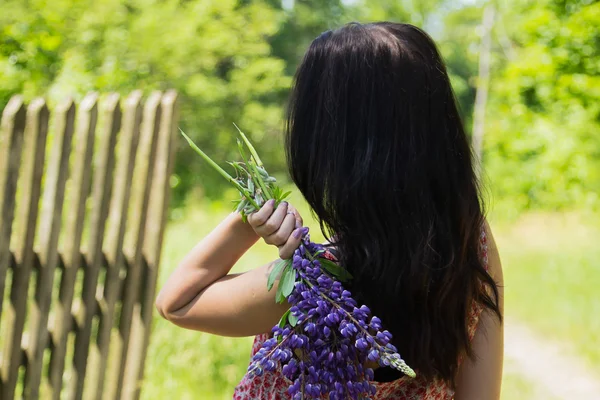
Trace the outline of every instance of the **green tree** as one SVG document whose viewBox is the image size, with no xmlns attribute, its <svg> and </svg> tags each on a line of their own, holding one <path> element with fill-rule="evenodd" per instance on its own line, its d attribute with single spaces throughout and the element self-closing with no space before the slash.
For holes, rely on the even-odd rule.
<svg viewBox="0 0 600 400">
<path fill-rule="evenodd" d="M 239 123 L 279 167 L 283 158 L 280 152 L 281 96 L 289 88 L 290 78 L 285 73 L 286 62 L 272 55 L 269 39 L 277 32 L 284 17 L 281 11 L 262 1 L 242 2 L 234 0 L 195 0 L 184 2 L 177 0 L 108 0 L 103 2 L 58 0 L 51 2 L 36 0 L 26 1 L 5 1 L 0 19 L 0 106 L 5 104 L 10 95 L 20 92 L 29 97 L 46 94 L 53 99 L 69 94 L 80 96 L 88 90 L 127 92 L 136 88 L 145 90 L 175 88 L 182 95 L 181 126 L 218 160 L 233 156 L 235 131 L 231 122 Z M 178 198 L 200 182 L 206 190 L 216 192 L 218 178 L 204 172 L 204 166 L 191 152 L 182 150 L 177 158 L 175 187 Z"/>
<path fill-rule="evenodd" d="M 498 72 L 492 82 L 493 87 L 489 115 L 488 131 L 485 141 L 485 164 L 497 198 L 509 200 L 509 204 L 516 208 L 548 208 L 597 207 L 600 188 L 600 62 L 600 3 L 589 1 L 523 1 L 511 10 L 505 10 L 505 18 L 511 22 L 509 34 L 515 46 L 516 57 L 502 70 Z"/>
</svg>

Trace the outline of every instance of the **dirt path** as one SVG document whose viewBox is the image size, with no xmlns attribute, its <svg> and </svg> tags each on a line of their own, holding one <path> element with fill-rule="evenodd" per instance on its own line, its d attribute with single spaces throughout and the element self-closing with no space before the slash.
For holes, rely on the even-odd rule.
<svg viewBox="0 0 600 400">
<path fill-rule="evenodd" d="M 589 370 L 583 361 L 572 355 L 567 353 L 559 343 L 549 341 L 531 330 L 520 322 L 507 317 L 505 325 L 505 356 L 513 369 L 534 386 L 558 399 L 573 400 L 600 400 L 600 378 Z"/>
</svg>

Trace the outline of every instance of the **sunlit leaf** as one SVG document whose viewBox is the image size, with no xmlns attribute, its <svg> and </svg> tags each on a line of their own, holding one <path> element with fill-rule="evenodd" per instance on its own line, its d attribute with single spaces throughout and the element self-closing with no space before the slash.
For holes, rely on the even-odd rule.
<svg viewBox="0 0 600 400">
<path fill-rule="evenodd" d="M 288 317 L 288 321 L 291 326 L 294 327 L 296 326 L 298 322 L 298 318 L 292 314 L 290 313 Z"/>
<path fill-rule="evenodd" d="M 276 279 L 280 276 L 283 269 L 284 268 L 292 261 L 290 260 L 284 260 L 280 259 L 275 262 L 275 263 L 268 277 L 267 286 L 269 292 L 272 288 Z"/>
<path fill-rule="evenodd" d="M 290 262 L 286 267 L 282 273 L 281 279 L 279 285 L 281 289 L 283 296 L 287 298 L 292 292 L 296 281 L 296 271 L 292 266 Z"/>
<path fill-rule="evenodd" d="M 352 275 L 346 270 L 335 263 L 327 259 L 323 258 L 319 258 L 318 260 L 323 268 L 324 269 L 335 277 L 339 279 L 340 281 L 345 282 L 352 279 Z"/>
<path fill-rule="evenodd" d="M 289 308 L 282 316 L 279 321 L 278 324 L 279 327 L 283 329 L 286 324 L 291 317 L 291 313 Z"/>
<path fill-rule="evenodd" d="M 293 192 L 289 191 L 285 193 L 280 197 L 280 200 L 282 200 L 289 196 L 289 195 Z"/>
</svg>

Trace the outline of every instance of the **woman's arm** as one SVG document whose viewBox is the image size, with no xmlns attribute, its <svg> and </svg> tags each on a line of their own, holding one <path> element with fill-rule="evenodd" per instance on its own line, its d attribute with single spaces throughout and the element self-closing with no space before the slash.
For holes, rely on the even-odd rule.
<svg viewBox="0 0 600 400">
<path fill-rule="evenodd" d="M 473 349 L 475 356 L 474 360 L 467 358 L 461 366 L 457 379 L 457 389 L 455 395 L 455 400 L 498 400 L 500 397 L 502 377 L 504 343 L 503 338 L 503 326 L 499 321 L 496 315 L 486 309 L 481 314 L 478 327 L 472 342 Z M 498 287 L 500 312 L 504 315 L 503 304 L 503 276 L 500 258 L 491 230 L 486 222 L 486 231 L 488 242 L 488 262 L 490 274 L 496 282 Z"/>
<path fill-rule="evenodd" d="M 156 299 L 156 306 L 161 316 L 182 327 L 227 336 L 245 336 L 268 332 L 289 306 L 275 303 L 275 288 L 267 292 L 267 279 L 273 263 L 261 267 L 241 274 L 228 274 L 237 261 L 259 238 L 258 232 L 269 242 L 278 246 L 283 256 L 291 256 L 300 241 L 299 229 L 296 229 L 296 214 L 289 214 L 287 203 L 282 203 L 275 211 L 271 202 L 250 217 L 251 224 L 243 222 L 240 215 L 236 213 L 230 215 L 205 238 L 194 247 L 170 276 Z"/>
</svg>

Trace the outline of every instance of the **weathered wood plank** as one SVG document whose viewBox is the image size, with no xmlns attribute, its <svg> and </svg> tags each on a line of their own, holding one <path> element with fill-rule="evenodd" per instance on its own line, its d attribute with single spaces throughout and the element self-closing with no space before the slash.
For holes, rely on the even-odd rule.
<svg viewBox="0 0 600 400">
<path fill-rule="evenodd" d="M 24 205 L 18 218 L 18 224 L 21 228 L 14 239 L 16 250 L 14 255 L 15 261 L 10 291 L 9 303 L 4 315 L 5 334 L 1 375 L 2 387 L 0 397 L 9 399 L 13 398 L 18 376 L 18 370 L 21 360 L 21 338 L 26 306 L 29 273 L 34 259 L 33 245 L 38 208 L 40 178 L 36 181 L 36 175 L 41 177 L 41 173 L 37 173 L 40 151 L 35 151 L 27 155 L 23 173 L 27 181 L 22 189 L 19 201 Z M 13 98 L 7 107 L 3 120 L 3 135 L 9 143 L 4 142 L 1 147 L 12 152 L 2 156 L 7 158 L 3 170 L 7 175 L 1 187 L 9 192 L 3 194 L 4 199 L 2 220 L 0 223 L 2 231 L 2 252 L 9 251 L 10 229 L 14 213 L 14 203 L 17 179 L 20 171 L 21 148 L 24 134 L 28 137 L 26 146 L 35 145 L 35 138 L 39 134 L 45 138 L 48 114 L 43 102 L 37 101 L 30 108 L 32 115 L 26 119 L 25 107 L 21 100 Z M 41 146 L 41 164 L 43 167 L 43 146 Z M 1 280 L 4 281 L 4 272 L 2 274 Z"/>
<path fill-rule="evenodd" d="M 133 201 L 131 205 L 132 217 L 128 222 L 133 229 L 128 232 L 127 243 L 128 254 L 130 265 L 126 278 L 119 324 L 119 339 L 117 343 L 119 352 L 111 371 L 119 373 L 116 380 L 109 379 L 110 385 L 107 394 L 110 399 L 120 398 L 124 379 L 124 371 L 126 363 L 132 319 L 139 315 L 139 290 L 140 284 L 139 280 L 142 262 L 142 252 L 150 193 L 153 169 L 155 161 L 158 134 L 160 126 L 161 110 L 161 93 L 155 92 L 150 95 L 145 105 L 141 136 L 134 173 Z M 116 381 L 116 385 L 111 384 Z"/>
<path fill-rule="evenodd" d="M 2 396 L 14 396 L 14 392 L 18 378 L 18 372 L 22 359 L 21 354 L 23 331 L 27 310 L 28 293 L 31 271 L 38 263 L 37 257 L 34 251 L 34 243 L 38 214 L 48 126 L 49 112 L 43 99 L 36 99 L 28 106 L 24 141 L 23 162 L 21 169 L 21 189 L 19 201 L 21 205 L 17 221 L 18 230 L 13 238 L 15 250 L 15 265 L 13 269 L 13 277 L 11 285 L 10 306 L 6 311 L 6 332 L 5 353 L 11 359 L 6 368 L 8 378 Z"/>
<path fill-rule="evenodd" d="M 68 398 L 75 399 L 81 399 L 83 394 L 86 373 L 88 353 L 92 330 L 92 320 L 96 311 L 96 287 L 99 273 L 104 257 L 102 251 L 106 221 L 108 213 L 112 187 L 112 177 L 115 159 L 114 149 L 121 122 L 121 112 L 119 104 L 119 95 L 111 94 L 106 100 L 103 107 L 104 125 L 99 153 L 99 162 L 95 172 L 92 193 L 92 209 L 90 232 L 90 241 L 86 256 L 87 260 L 87 267 L 84 278 L 81 309 L 82 315 L 77 320 L 77 333 L 75 341 L 72 377 L 69 383 L 69 389 Z"/>
<path fill-rule="evenodd" d="M 94 398 L 101 399 L 102 397 L 114 317 L 115 306 L 121 287 L 120 271 L 124 266 L 123 248 L 135 161 L 142 117 L 142 107 L 141 102 L 142 92 L 138 90 L 129 95 L 124 106 L 123 127 L 119 141 L 119 154 L 115 171 L 115 177 L 113 185 L 113 193 L 108 222 L 107 235 L 104 245 L 104 252 L 107 258 L 108 265 L 106 278 L 104 286 L 103 297 L 99 299 L 101 316 L 96 344 L 91 344 L 97 348 L 91 350 L 88 364 L 96 366 L 88 375 L 86 384 Z"/>
<path fill-rule="evenodd" d="M 40 265 L 34 301 L 30 306 L 29 331 L 29 344 L 26 350 L 28 356 L 25 378 L 25 398 L 39 398 L 39 390 L 42 374 L 43 356 L 48 336 L 48 319 L 56 266 L 58 262 L 58 244 L 62 220 L 65 188 L 69 172 L 69 160 L 74 129 L 75 105 L 72 99 L 67 99 L 56 109 L 55 126 L 52 151 L 47 171 L 42 207 L 41 222 L 39 228 L 40 248 L 39 253 Z"/>
<path fill-rule="evenodd" d="M 164 94 L 161 103 L 162 108 L 160 128 L 154 174 L 151 191 L 143 250 L 146 271 L 142 285 L 143 289 L 140 324 L 137 324 L 131 336 L 125 376 L 125 391 L 122 396 L 127 399 L 138 399 L 140 394 L 140 384 L 143 378 L 145 360 L 150 336 L 157 277 L 167 216 L 170 191 L 170 178 L 173 167 L 175 143 L 174 136 L 177 128 L 178 114 L 177 103 L 178 97 L 176 91 L 172 90 Z"/>
<path fill-rule="evenodd" d="M 0 129 L 0 316 L 2 312 L 2 306 L 6 275 L 10 261 L 10 239 L 12 231 L 12 223 L 14 216 L 16 189 L 24 130 L 25 128 L 26 110 L 21 96 L 13 96 L 3 111 Z M 4 381 L 4 375 L 0 372 L 0 387 Z"/>
<path fill-rule="evenodd" d="M 64 268 L 59 291 L 59 300 L 55 307 L 55 321 L 53 333 L 54 348 L 51 355 L 49 370 L 50 392 L 53 400 L 59 400 L 62 386 L 62 380 L 65 363 L 68 333 L 71 329 L 72 323 L 71 307 L 73 298 L 76 274 L 82 259 L 80 249 L 86 209 L 86 201 L 90 192 L 92 168 L 91 168 L 97 119 L 97 93 L 90 93 L 82 101 L 78 112 L 75 142 L 75 150 L 71 183 L 70 201 L 71 207 L 68 212 L 65 230 L 67 234 L 68 240 L 62 253 Z"/>
</svg>

